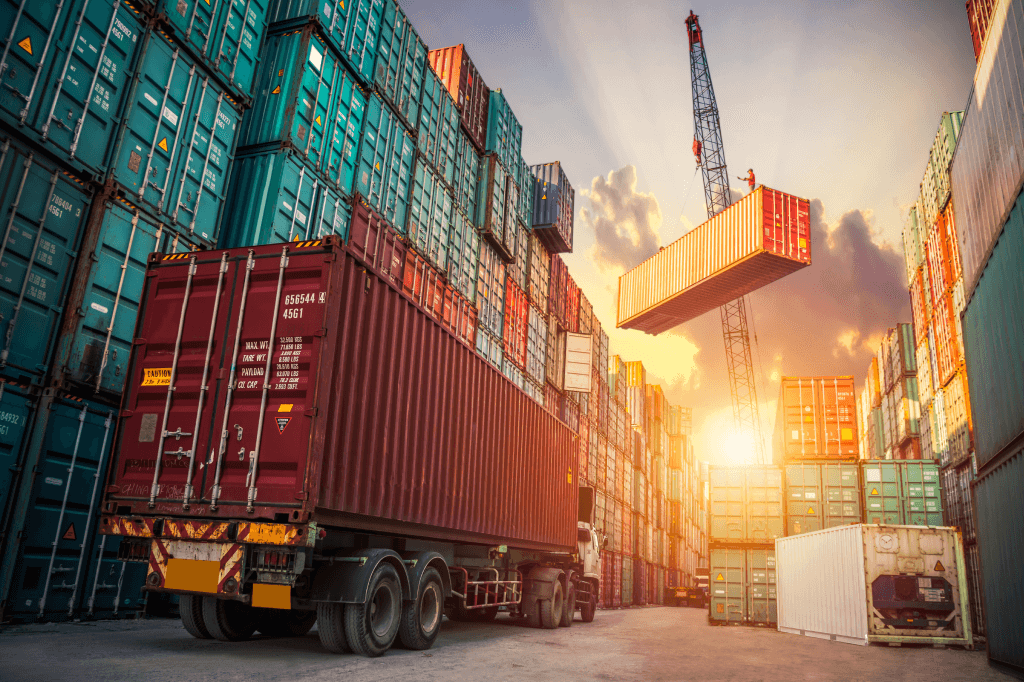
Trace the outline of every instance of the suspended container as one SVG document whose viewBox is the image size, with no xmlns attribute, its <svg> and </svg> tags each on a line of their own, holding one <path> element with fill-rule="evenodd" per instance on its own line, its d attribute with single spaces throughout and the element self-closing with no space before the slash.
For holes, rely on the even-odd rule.
<svg viewBox="0 0 1024 682">
<path fill-rule="evenodd" d="M 374 77 L 374 89 L 379 92 L 398 115 L 409 130 L 415 130 L 419 120 L 419 108 L 427 57 L 427 48 L 403 10 L 396 0 L 381 0 L 383 7 L 381 18 Z"/>
<path fill-rule="evenodd" d="M 102 180 L 130 84 L 137 54 L 142 46 L 146 17 L 129 4 L 112 0 L 94 0 L 90 2 L 21 2 L 19 9 L 9 5 L 11 26 L 3 29 L 13 41 L 4 52 L 4 82 L 10 93 L 0 99 L 0 118 L 19 133 L 62 159 L 78 173 L 90 180 Z"/>
<path fill-rule="evenodd" d="M 0 375 L 17 383 L 42 385 L 49 370 L 75 262 L 87 221 L 92 197 L 80 181 L 44 155 L 30 151 L 9 137 L 0 134 L 0 226 L 3 230 L 0 255 Z"/>
<path fill-rule="evenodd" d="M 111 178 L 119 184 L 130 202 L 143 208 L 192 241 L 208 246 L 216 245 L 221 217 L 228 190 L 228 177 L 242 113 L 241 107 L 217 81 L 206 77 L 186 51 L 170 42 L 163 34 L 151 30 L 146 36 L 135 83 L 128 99 L 127 107 L 110 170 Z"/>
<path fill-rule="evenodd" d="M 488 112 L 490 92 L 470 58 L 463 43 L 455 46 L 428 51 L 428 59 L 432 67 L 456 102 L 460 112 L 461 127 L 466 133 L 478 152 L 484 153 L 487 141 Z"/>
<path fill-rule="evenodd" d="M 776 571 L 778 583 L 778 631 L 859 645 L 875 643 L 955 645 L 973 648 L 962 540 L 954 528 L 924 528 L 911 526 L 858 524 L 776 539 Z"/>
<path fill-rule="evenodd" d="M 534 180 L 532 211 L 530 221 L 534 232 L 550 253 L 563 253 L 572 252 L 574 228 L 574 202 L 575 192 L 564 172 L 561 163 L 556 161 L 531 167 L 526 180 Z"/>
<path fill-rule="evenodd" d="M 617 308 L 617 326 L 658 334 L 707 312 L 809 265 L 811 261 L 809 201 L 762 186 L 620 277 Z"/>
<path fill-rule="evenodd" d="M 352 193 L 357 155 L 366 111 L 367 97 L 351 73 L 328 46 L 317 25 L 311 24 L 282 34 L 272 33 L 266 40 L 253 105 L 243 116 L 238 142 L 239 149 L 245 152 L 288 146 L 304 159 L 307 166 L 346 196 Z"/>
<path fill-rule="evenodd" d="M 408 200 L 415 162 L 415 144 L 411 136 L 397 116 L 386 106 L 376 92 L 368 98 L 367 109 L 359 151 L 355 190 L 386 220 L 400 231 L 404 230 L 408 208 Z"/>
</svg>

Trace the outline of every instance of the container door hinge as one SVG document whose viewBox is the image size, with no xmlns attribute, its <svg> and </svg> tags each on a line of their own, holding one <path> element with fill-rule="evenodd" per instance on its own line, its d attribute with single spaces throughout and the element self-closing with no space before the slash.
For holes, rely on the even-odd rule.
<svg viewBox="0 0 1024 682">
<path fill-rule="evenodd" d="M 297 491 L 294 496 L 294 499 L 304 501 L 308 499 L 308 494 L 304 491 Z"/>
<path fill-rule="evenodd" d="M 116 494 L 120 492 L 120 486 L 116 485 L 107 485 L 105 492 L 111 494 Z"/>
<path fill-rule="evenodd" d="M 318 407 L 313 407 L 311 408 L 306 410 L 304 413 L 305 416 L 314 417 L 318 416 Z"/>
<path fill-rule="evenodd" d="M 144 338 L 140 338 L 133 339 L 133 346 L 139 346 L 146 345 L 148 341 Z"/>
<path fill-rule="evenodd" d="M 126 409 L 124 409 L 120 411 L 119 417 L 124 418 L 132 417 L 134 414 L 134 410 Z"/>
<path fill-rule="evenodd" d="M 317 330 L 316 330 L 313 335 L 315 337 L 323 337 L 327 335 L 328 331 L 326 328 L 321 328 Z"/>
</svg>

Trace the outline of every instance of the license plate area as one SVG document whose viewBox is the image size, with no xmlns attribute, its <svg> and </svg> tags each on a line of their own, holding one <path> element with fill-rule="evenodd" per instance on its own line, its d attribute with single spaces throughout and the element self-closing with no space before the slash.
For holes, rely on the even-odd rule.
<svg viewBox="0 0 1024 682">
<path fill-rule="evenodd" d="M 166 572 L 165 587 L 168 589 L 210 593 L 215 594 L 218 590 L 218 581 L 220 569 L 220 561 L 171 558 L 168 562 Z"/>
</svg>

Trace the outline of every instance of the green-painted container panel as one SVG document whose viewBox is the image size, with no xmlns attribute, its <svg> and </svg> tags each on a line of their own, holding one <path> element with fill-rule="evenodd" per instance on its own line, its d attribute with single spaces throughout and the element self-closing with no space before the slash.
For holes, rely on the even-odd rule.
<svg viewBox="0 0 1024 682">
<path fill-rule="evenodd" d="M 860 484 L 860 465 L 853 463 L 800 463 L 785 465 L 786 485 L 786 496 L 787 536 L 838 526 L 862 522 L 862 488 Z"/>
<path fill-rule="evenodd" d="M 910 525 L 922 525 L 941 526 L 943 522 L 941 489 L 938 466 L 933 462 L 918 460 L 879 460 L 861 462 L 864 491 L 865 522 L 871 524 Z"/>
<path fill-rule="evenodd" d="M 457 142 L 456 165 L 452 186 L 458 208 L 465 214 L 472 225 L 480 229 L 477 213 L 477 201 L 478 183 L 481 167 L 481 159 L 470 139 L 460 127 L 458 133 Z"/>
<path fill-rule="evenodd" d="M 385 0 L 381 18 L 374 77 L 375 90 L 383 95 L 390 105 L 399 115 L 404 125 L 411 130 L 415 129 L 419 120 L 419 106 L 427 59 L 427 47 L 396 0 Z"/>
<path fill-rule="evenodd" d="M 448 269 L 452 233 L 455 214 L 453 198 L 450 191 L 439 176 L 426 161 L 422 155 L 417 158 L 406 229 L 411 246 L 442 272 Z"/>
<path fill-rule="evenodd" d="M 775 550 L 771 548 L 752 548 L 746 550 L 747 586 L 747 622 L 759 625 L 773 625 L 778 622 L 777 611 L 777 595 Z"/>
<path fill-rule="evenodd" d="M 480 237 L 477 231 L 461 211 L 456 209 L 450 235 L 448 273 L 449 282 L 471 303 L 475 302 L 476 296 L 478 265 L 480 253 Z"/>
<path fill-rule="evenodd" d="M 772 466 L 728 467 L 709 467 L 710 489 L 710 541 L 722 543 L 772 543 L 774 539 L 785 535 L 782 469 Z"/>
<path fill-rule="evenodd" d="M 709 592 L 709 620 L 718 623 L 744 623 L 747 615 L 747 585 L 748 581 L 747 562 L 747 549 L 721 549 L 711 548 L 709 552 Z"/>
<path fill-rule="evenodd" d="M 23 450 L 28 432 L 30 418 L 35 404 L 28 391 L 16 385 L 0 382 L 0 529 L 6 531 L 8 524 L 8 516 L 17 479 L 23 469 Z"/>
<path fill-rule="evenodd" d="M 522 127 L 507 101 L 501 89 L 490 92 L 486 151 L 496 154 L 504 167 L 508 169 L 517 169 L 522 162 Z"/>
<path fill-rule="evenodd" d="M 432 68 L 426 68 L 425 72 L 418 126 L 418 149 L 421 154 L 448 186 L 456 188 L 457 155 L 460 136 L 460 115 L 453 98 Z"/>
<path fill-rule="evenodd" d="M 1024 357 L 1024 215 L 1024 192 L 1018 197 L 992 249 L 991 254 L 963 314 L 964 351 L 974 426 L 974 444 L 979 469 L 984 467 L 1024 431 L 1024 363 L 1019 360 Z"/>
<path fill-rule="evenodd" d="M 396 115 L 387 107 L 375 92 L 369 97 L 358 157 L 357 173 L 354 188 L 387 221 L 398 231 L 404 233 L 415 160 L 415 143 Z"/>
</svg>

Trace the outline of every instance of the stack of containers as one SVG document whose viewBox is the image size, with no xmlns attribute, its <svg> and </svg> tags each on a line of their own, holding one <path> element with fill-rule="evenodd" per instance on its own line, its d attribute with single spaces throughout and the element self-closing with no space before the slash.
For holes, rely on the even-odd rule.
<svg viewBox="0 0 1024 682">
<path fill-rule="evenodd" d="M 113 416 L 119 405 L 148 256 L 216 246 L 228 191 L 227 182 L 243 112 L 253 101 L 253 82 L 265 26 L 266 2 L 173 4 L 162 0 L 135 6 L 111 0 L 70 0 L 62 3 L 23 3 L 13 18 L 4 54 L 6 86 L 17 95 L 0 102 L 0 174 L 6 227 L 0 261 L 6 275 L 0 293 L 6 340 L 0 353 L 0 401 L 10 417 L 4 439 L 3 516 L 0 520 L 0 600 L 6 605 L 0 619 L 47 620 L 134 614 L 146 603 L 140 591 L 146 567 L 117 563 L 118 543 L 95 533 L 97 490 L 111 449 Z"/>
</svg>

